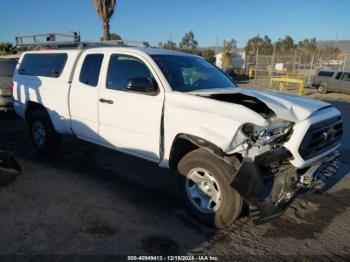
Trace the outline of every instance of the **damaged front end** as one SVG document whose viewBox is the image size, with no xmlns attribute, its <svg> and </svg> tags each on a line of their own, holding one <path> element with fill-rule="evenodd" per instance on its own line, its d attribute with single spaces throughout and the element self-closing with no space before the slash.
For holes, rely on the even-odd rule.
<svg viewBox="0 0 350 262">
<path fill-rule="evenodd" d="M 340 153 L 336 151 L 322 158 L 306 168 L 300 169 L 294 167 L 291 163 L 293 156 L 289 150 L 283 146 L 290 139 L 293 134 L 294 122 L 284 121 L 275 117 L 268 119 L 269 125 L 266 127 L 261 127 L 251 124 L 244 124 L 242 127 L 242 133 L 245 138 L 243 143 L 230 152 L 235 153 L 239 152 L 242 156 L 243 160 L 239 169 L 232 180 L 231 184 L 242 196 L 249 205 L 250 209 L 250 216 L 254 223 L 258 224 L 267 222 L 283 214 L 283 213 L 292 202 L 298 194 L 312 190 L 317 191 L 321 191 L 325 189 L 330 179 L 337 171 L 339 167 L 339 161 Z"/>
<path fill-rule="evenodd" d="M 282 147 L 268 151 L 256 157 L 254 161 L 248 157 L 244 159 L 238 171 L 231 182 L 231 186 L 235 188 L 249 205 L 250 209 L 250 216 L 253 222 L 257 224 L 266 223 L 279 216 L 286 210 L 298 194 L 311 190 L 315 190 L 322 191 L 327 185 L 327 183 L 336 172 L 339 167 L 339 153 L 335 152 L 311 166 L 311 167 L 299 170 L 292 166 L 289 161 L 292 157 L 288 150 Z"/>
<path fill-rule="evenodd" d="M 311 190 L 322 191 L 335 181 L 330 179 L 336 173 L 339 166 L 339 153 L 335 150 L 339 147 L 342 133 L 342 122 L 340 112 L 325 102 L 258 90 L 238 88 L 230 91 L 224 90 L 212 91 L 208 90 L 198 91 L 192 94 L 233 105 L 232 111 L 240 112 L 232 117 L 236 129 L 233 135 L 225 146 L 224 157 L 228 161 L 232 157 L 241 159 L 241 166 L 237 169 L 234 162 L 226 161 L 233 166 L 234 172 L 230 185 L 237 190 L 249 205 L 251 218 L 256 223 L 264 223 L 281 215 L 292 202 L 298 194 Z"/>
</svg>

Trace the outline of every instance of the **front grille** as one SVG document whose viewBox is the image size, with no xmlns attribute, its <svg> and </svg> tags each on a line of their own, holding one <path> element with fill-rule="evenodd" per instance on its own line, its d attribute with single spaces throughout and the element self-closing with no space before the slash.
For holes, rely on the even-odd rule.
<svg viewBox="0 0 350 262">
<path fill-rule="evenodd" d="M 343 126 L 341 116 L 337 116 L 326 120 L 321 122 L 316 123 L 310 126 L 299 148 L 299 152 L 302 157 L 306 160 L 314 157 L 326 151 L 339 144 L 340 142 L 343 131 Z"/>
</svg>

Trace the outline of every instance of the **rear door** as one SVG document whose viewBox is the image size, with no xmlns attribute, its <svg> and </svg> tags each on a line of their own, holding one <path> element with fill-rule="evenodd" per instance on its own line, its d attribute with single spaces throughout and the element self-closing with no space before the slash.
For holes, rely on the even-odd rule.
<svg viewBox="0 0 350 262">
<path fill-rule="evenodd" d="M 164 92 L 160 82 L 148 59 L 140 55 L 120 52 L 121 53 L 110 53 L 105 70 L 106 74 L 99 95 L 99 135 L 100 143 L 117 149 L 155 162 L 159 161 L 160 155 L 161 125 L 162 113 L 164 97 Z M 130 91 L 127 86 L 130 79 L 139 79 L 146 78 L 153 82 L 155 87 L 153 93 L 138 91 Z"/>
<path fill-rule="evenodd" d="M 101 66 L 104 58 L 104 53 L 94 53 L 84 52 L 79 60 L 76 68 L 70 93 L 70 97 L 69 101 L 71 118 L 71 126 L 73 131 L 78 137 L 95 142 L 98 140 L 98 129 L 99 125 L 98 116 L 98 97 Z"/>
</svg>

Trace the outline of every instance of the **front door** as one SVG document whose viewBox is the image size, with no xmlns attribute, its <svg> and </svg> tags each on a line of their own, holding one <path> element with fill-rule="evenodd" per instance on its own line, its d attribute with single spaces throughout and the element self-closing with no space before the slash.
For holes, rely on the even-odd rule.
<svg viewBox="0 0 350 262">
<path fill-rule="evenodd" d="M 148 63 L 143 57 L 120 54 L 111 54 L 104 83 L 99 94 L 99 135 L 100 143 L 117 148 L 118 150 L 150 160 L 157 162 L 160 156 L 161 124 L 164 97 L 164 93 L 154 75 L 155 75 Z M 130 81 L 137 79 L 148 79 L 154 86 L 153 92 L 146 92 L 141 89 L 137 90 L 130 90 Z"/>
<path fill-rule="evenodd" d="M 343 93 L 350 94 L 350 73 L 348 72 L 344 72 L 341 78 L 340 82 L 340 86 Z"/>
</svg>

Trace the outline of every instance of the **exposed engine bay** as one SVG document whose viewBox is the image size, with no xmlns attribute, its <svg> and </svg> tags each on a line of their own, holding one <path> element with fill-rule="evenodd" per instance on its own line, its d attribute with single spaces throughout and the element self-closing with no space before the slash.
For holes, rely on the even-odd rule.
<svg viewBox="0 0 350 262">
<path fill-rule="evenodd" d="M 242 105 L 258 113 L 267 119 L 275 115 L 275 113 L 264 103 L 258 99 L 254 97 L 239 93 L 235 93 L 237 94 L 213 94 L 207 97 L 209 98 L 225 102 L 228 102 Z"/>
</svg>

